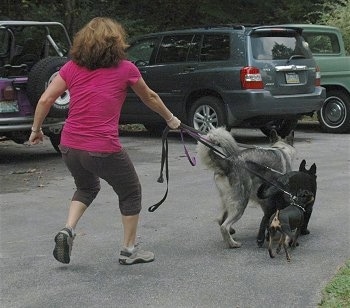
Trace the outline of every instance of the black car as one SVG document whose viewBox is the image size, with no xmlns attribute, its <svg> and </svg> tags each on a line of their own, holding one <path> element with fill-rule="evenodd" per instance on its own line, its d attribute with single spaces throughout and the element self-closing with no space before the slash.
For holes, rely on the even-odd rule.
<svg viewBox="0 0 350 308">
<path fill-rule="evenodd" d="M 320 86 L 320 72 L 306 43 L 301 35 L 302 29 L 294 27 L 278 27 L 270 26 L 248 27 L 240 25 L 225 25 L 154 33 L 131 39 L 127 57 L 137 65 L 146 83 L 159 94 L 167 106 L 185 123 L 204 132 L 214 127 L 225 126 L 229 128 L 246 125 L 259 128 L 267 135 L 273 127 L 282 135 L 286 135 L 295 128 L 298 119 L 303 115 L 308 115 L 320 109 L 325 98 L 325 89 Z M 142 123 L 149 130 L 159 130 L 163 128 L 164 121 L 140 102 L 137 96 L 130 90 L 122 110 L 121 123 Z"/>
</svg>

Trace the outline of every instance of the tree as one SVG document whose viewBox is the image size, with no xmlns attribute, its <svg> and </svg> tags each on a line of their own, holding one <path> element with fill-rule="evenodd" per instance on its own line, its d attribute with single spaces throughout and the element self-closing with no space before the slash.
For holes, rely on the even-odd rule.
<svg viewBox="0 0 350 308">
<path fill-rule="evenodd" d="M 342 0 L 339 4 L 333 5 L 335 4 L 331 1 L 325 4 L 325 11 L 320 18 L 320 22 L 330 25 L 338 27 L 342 31 L 345 47 L 347 51 L 348 55 L 350 55 L 350 0 Z"/>
<path fill-rule="evenodd" d="M 49 6 L 47 0 L 7 0 L 0 3 L 0 15 L 8 19 L 24 19 L 52 21 L 58 21 L 64 23 L 71 36 L 87 22 L 92 18 L 98 16 L 106 16 L 116 19 L 122 23 L 130 36 L 156 31 L 185 27 L 228 23 L 253 24 L 304 23 L 324 23 L 337 25 L 343 30 L 348 46 L 349 38 L 349 0 L 305 0 L 301 1 L 279 0 L 262 1 L 258 0 L 223 0 L 219 1 L 205 0 L 190 1 L 186 0 L 75 0 L 51 1 Z"/>
</svg>

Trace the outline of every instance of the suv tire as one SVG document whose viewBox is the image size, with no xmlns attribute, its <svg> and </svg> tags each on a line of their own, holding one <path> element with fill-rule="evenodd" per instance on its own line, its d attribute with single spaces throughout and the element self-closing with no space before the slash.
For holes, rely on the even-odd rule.
<svg viewBox="0 0 350 308">
<path fill-rule="evenodd" d="M 342 91 L 336 90 L 327 91 L 327 97 L 323 104 L 322 108 L 317 114 L 320 125 L 323 132 L 330 133 L 345 133 L 350 131 L 350 98 L 347 94 Z"/>
<path fill-rule="evenodd" d="M 269 122 L 269 123 L 259 129 L 268 137 L 271 135 L 271 131 L 274 130 L 276 131 L 278 135 L 284 138 L 290 134 L 290 132 L 296 128 L 298 121 L 298 119 L 280 119 L 282 120 L 277 120 Z"/>
<path fill-rule="evenodd" d="M 30 102 L 33 106 L 35 108 L 40 97 L 47 87 L 48 85 L 58 73 L 59 69 L 67 62 L 67 58 L 59 57 L 49 57 L 40 61 L 34 65 L 30 72 L 28 76 L 28 82 L 27 89 L 28 97 Z M 70 99 L 69 92 L 65 91 L 55 102 L 52 106 L 50 110 L 48 115 L 51 117 L 63 118 L 67 117 L 68 113 L 69 103 Z"/>
<path fill-rule="evenodd" d="M 203 96 L 195 101 L 191 107 L 189 112 L 188 121 L 189 125 L 202 132 L 207 133 L 210 129 L 222 126 L 226 126 L 226 119 L 225 114 L 223 108 L 223 102 L 219 98 L 212 96 Z"/>
</svg>

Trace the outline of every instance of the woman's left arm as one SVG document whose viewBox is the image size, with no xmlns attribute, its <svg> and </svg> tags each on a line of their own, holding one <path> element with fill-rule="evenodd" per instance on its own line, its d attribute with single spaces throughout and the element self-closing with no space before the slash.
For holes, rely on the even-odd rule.
<svg viewBox="0 0 350 308">
<path fill-rule="evenodd" d="M 164 103 L 161 99 L 158 94 L 151 90 L 145 82 L 142 77 L 135 83 L 135 84 L 131 86 L 132 89 L 136 94 L 143 102 L 146 105 L 151 109 L 156 112 L 163 117 L 167 124 L 170 128 L 174 129 L 178 128 L 181 122 L 177 117 L 172 114 L 170 110 L 166 107 Z"/>
</svg>

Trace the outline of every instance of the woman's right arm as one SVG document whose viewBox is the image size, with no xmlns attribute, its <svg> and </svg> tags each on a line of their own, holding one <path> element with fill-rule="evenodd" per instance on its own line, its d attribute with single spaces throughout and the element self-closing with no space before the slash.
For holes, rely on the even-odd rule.
<svg viewBox="0 0 350 308">
<path fill-rule="evenodd" d="M 58 73 L 41 96 L 37 104 L 34 117 L 32 128 L 32 132 L 29 138 L 29 142 L 32 144 L 36 144 L 43 140 L 43 135 L 41 127 L 43 122 L 47 115 L 51 107 L 59 96 L 67 89 L 65 82 Z"/>
<path fill-rule="evenodd" d="M 141 100 L 146 105 L 155 112 L 159 114 L 166 121 L 168 126 L 173 129 L 178 128 L 181 122 L 178 118 L 174 116 L 171 112 L 165 105 L 157 93 L 150 89 L 145 82 L 142 77 L 135 83 L 135 84 L 131 86 L 132 89 Z"/>
</svg>

